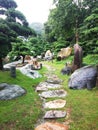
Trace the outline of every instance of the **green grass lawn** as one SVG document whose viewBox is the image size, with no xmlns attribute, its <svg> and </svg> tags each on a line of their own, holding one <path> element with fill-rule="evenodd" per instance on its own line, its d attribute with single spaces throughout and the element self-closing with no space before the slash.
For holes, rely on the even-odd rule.
<svg viewBox="0 0 98 130">
<path fill-rule="evenodd" d="M 64 80 L 63 85 L 65 89 L 68 93 L 67 97 L 64 99 L 68 102 L 67 103 L 64 109 L 69 113 L 69 117 L 64 119 L 64 118 L 58 121 L 67 121 L 71 122 L 70 125 L 70 130 L 98 130 L 98 86 L 96 87 L 92 90 L 82 89 L 84 90 L 73 90 L 68 88 L 68 80 L 70 76 L 65 75 L 61 75 L 60 72 L 61 68 L 63 68 L 66 62 L 73 58 L 69 58 L 63 61 L 59 61 L 61 62 L 54 61 L 54 63 L 49 62 L 48 64 L 56 68 L 56 75 L 58 75 L 60 79 Z M 83 59 L 83 62 L 86 64 L 93 64 L 98 65 L 98 55 L 94 56 L 90 55 Z"/>
<path fill-rule="evenodd" d="M 0 130 L 34 130 L 34 125 L 40 116 L 41 116 L 42 112 L 41 107 L 42 109 L 42 103 L 38 95 L 35 91 L 35 88 L 38 83 L 45 80 L 45 77 L 40 78 L 36 79 L 32 79 L 27 77 L 27 76 L 22 75 L 18 70 L 17 72 L 17 76 L 15 79 L 10 77 L 10 76 L 9 72 L 0 72 L 0 83 L 5 82 L 6 82 L 10 84 L 17 84 L 25 88 L 27 92 L 24 96 L 17 98 L 13 100 L 5 101 L 0 101 Z M 65 110 L 69 113 L 69 114 L 68 118 L 59 119 L 58 121 L 62 122 L 67 121 L 71 122 L 70 125 L 70 130 L 98 130 L 98 87 L 96 87 L 92 90 L 82 89 L 84 90 L 70 90 L 68 87 L 68 80 L 70 76 L 65 75 L 61 75 L 60 71 L 64 66 L 65 62 L 70 60 L 73 58 L 70 58 L 60 62 L 54 61 L 53 63 L 49 62 L 44 62 L 44 63 L 49 65 L 56 69 L 55 74 L 58 75 L 59 78 L 63 80 L 63 82 L 62 84 L 64 88 L 68 93 L 67 97 L 64 98 L 67 102 L 66 106 L 62 109 Z M 92 57 L 87 56 L 89 57 L 84 58 L 85 63 L 88 64 L 94 64 L 94 60 L 95 58 L 90 62 L 90 58 Z M 43 67 L 40 71 L 41 74 L 44 74 L 46 71 L 47 73 L 46 68 Z M 96 62 L 95 64 L 98 64 L 98 56 L 96 56 Z"/>
<path fill-rule="evenodd" d="M 0 71 L 0 83 L 5 82 L 9 84 L 17 84 L 21 86 L 26 89 L 27 93 L 24 96 L 16 98 L 16 99 L 5 101 L 0 101 L 0 130 L 29 130 L 34 129 L 34 125 L 40 116 L 42 112 L 41 109 L 41 101 L 38 95 L 35 91 L 35 87 L 37 84 L 45 79 L 45 77 L 36 79 L 33 79 L 21 74 L 18 70 L 17 73 L 17 77 L 15 78 L 11 78 L 9 72 L 4 72 Z M 43 69 L 39 71 L 43 74 L 45 73 L 43 72 L 47 70 L 44 67 Z"/>
</svg>

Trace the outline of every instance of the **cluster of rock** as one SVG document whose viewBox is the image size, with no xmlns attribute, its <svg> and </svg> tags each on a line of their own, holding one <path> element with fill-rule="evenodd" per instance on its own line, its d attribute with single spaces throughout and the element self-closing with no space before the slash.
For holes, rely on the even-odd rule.
<svg viewBox="0 0 98 130">
<path fill-rule="evenodd" d="M 63 74 L 67 74 L 67 75 L 71 74 L 71 76 L 70 76 L 68 84 L 69 88 L 74 89 L 81 89 L 85 88 L 90 89 L 95 88 L 93 87 L 97 86 L 97 82 L 98 78 L 97 75 L 98 77 L 98 70 L 96 66 L 91 65 L 82 67 L 81 68 L 76 70 L 72 73 L 72 69 L 71 71 L 72 68 L 69 66 L 64 66 L 66 67 L 62 69 L 61 72 Z"/>
<path fill-rule="evenodd" d="M 18 66 L 16 65 L 21 63 L 21 60 L 18 61 L 15 61 L 11 63 L 8 63 L 4 65 L 4 70 L 10 70 L 11 66 Z"/>
<path fill-rule="evenodd" d="M 72 73 L 73 71 L 73 73 L 70 78 L 68 84 L 69 88 L 76 89 L 82 89 L 84 88 L 91 89 L 96 86 L 98 77 L 97 78 L 98 74 L 98 67 L 94 66 L 89 66 L 91 65 L 83 67 L 82 66 L 82 56 L 83 54 L 81 46 L 79 46 L 78 41 L 74 46 L 74 58 L 72 64 L 73 65 L 68 65 L 66 62 L 66 65 L 61 71 L 62 74 L 66 74 L 68 75 Z"/>
<path fill-rule="evenodd" d="M 31 69 L 31 65 L 28 64 L 20 68 L 19 69 L 21 73 L 31 78 L 33 78 L 33 79 L 42 77 L 42 76 L 37 70 L 33 70 Z"/>
<path fill-rule="evenodd" d="M 4 65 L 4 70 L 11 70 L 11 66 L 12 68 L 13 66 L 18 68 L 16 69 L 19 69 L 21 73 L 31 78 L 33 78 L 33 79 L 42 77 L 42 75 L 36 70 L 32 69 L 32 65 L 30 64 L 26 64 L 25 66 L 17 67 L 17 65 L 21 63 L 21 60 L 17 61 L 10 63 Z M 16 75 L 15 76 L 16 78 Z"/>
<path fill-rule="evenodd" d="M 41 82 L 36 88 L 36 90 L 39 94 L 40 98 L 43 99 L 43 108 L 45 112 L 45 113 L 42 118 L 43 118 L 44 122 L 43 120 L 44 124 L 43 122 L 42 124 L 37 126 L 35 129 L 36 130 L 68 130 L 68 126 L 57 122 L 54 122 L 50 121 L 48 123 L 46 119 L 51 119 L 49 120 L 53 119 L 62 118 L 66 117 L 67 113 L 67 112 L 63 110 L 59 110 L 61 109 L 66 105 L 66 101 L 62 99 L 62 98 L 66 97 L 67 93 L 65 90 L 63 90 L 61 83 L 62 81 L 55 76 L 52 75 L 51 77 L 49 76 L 45 82 Z M 51 99 L 51 101 L 48 101 L 47 103 L 46 99 Z M 53 100 L 54 96 L 57 99 Z"/>
</svg>

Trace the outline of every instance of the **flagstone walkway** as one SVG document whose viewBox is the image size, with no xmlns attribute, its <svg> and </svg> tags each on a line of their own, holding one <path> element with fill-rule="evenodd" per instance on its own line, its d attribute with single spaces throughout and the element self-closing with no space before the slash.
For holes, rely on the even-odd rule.
<svg viewBox="0 0 98 130">
<path fill-rule="evenodd" d="M 35 127 L 35 130 L 67 130 L 69 129 L 69 125 L 65 125 L 62 121 L 62 123 L 56 121 L 56 119 L 61 118 L 67 118 L 68 114 L 67 113 L 64 109 L 64 108 L 66 104 L 66 99 L 65 101 L 67 94 L 67 93 L 63 88 L 62 84 L 62 80 L 57 77 L 54 73 L 55 69 L 50 67 L 51 66 L 46 66 L 48 70 L 48 73 L 44 76 L 47 76 L 47 80 L 45 82 L 41 82 L 36 88 L 36 90 L 38 93 L 43 102 L 42 106 L 43 108 L 44 114 L 42 118 L 43 119 L 39 119 L 38 122 Z"/>
</svg>

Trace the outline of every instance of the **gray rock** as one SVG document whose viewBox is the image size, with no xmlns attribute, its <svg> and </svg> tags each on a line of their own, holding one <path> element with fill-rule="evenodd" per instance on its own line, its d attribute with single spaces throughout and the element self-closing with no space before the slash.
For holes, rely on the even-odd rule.
<svg viewBox="0 0 98 130">
<path fill-rule="evenodd" d="M 62 69 L 61 68 L 61 72 L 63 75 L 67 74 L 67 75 L 71 74 L 72 70 L 71 67 L 66 67 Z"/>
<path fill-rule="evenodd" d="M 61 97 L 65 97 L 67 94 L 67 92 L 62 89 L 58 90 L 52 90 L 43 92 L 40 94 L 39 95 L 43 98 L 48 98 Z"/>
<path fill-rule="evenodd" d="M 17 61 L 5 64 L 4 66 L 4 70 L 10 70 L 11 66 L 15 65 L 13 66 L 15 66 L 20 63 L 21 63 L 21 60 L 20 60 L 18 61 Z"/>
<path fill-rule="evenodd" d="M 4 89 L 5 87 L 10 86 L 6 83 L 2 83 L 1 85 L 0 83 L 0 91 Z"/>
<path fill-rule="evenodd" d="M 45 82 L 41 82 L 36 88 L 36 91 L 45 91 L 49 89 L 55 89 L 63 87 L 59 84 L 53 84 Z"/>
<path fill-rule="evenodd" d="M 46 82 L 54 84 L 59 84 L 63 81 L 62 80 L 58 78 L 58 77 L 53 75 L 52 77 L 52 74 L 50 78 L 48 75 L 48 80 L 47 78 Z"/>
<path fill-rule="evenodd" d="M 17 85 L 10 85 L 5 83 L 1 83 L 3 84 L 0 84 L 0 100 L 8 100 L 13 99 L 17 97 L 21 96 L 27 92 L 24 90 L 24 89 Z"/>
<path fill-rule="evenodd" d="M 65 111 L 55 110 L 49 110 L 51 111 L 47 111 L 44 117 L 44 119 L 49 119 L 58 118 L 62 118 L 66 116 L 66 112 Z"/>
<path fill-rule="evenodd" d="M 69 88 L 76 89 L 80 89 L 84 88 L 91 89 L 96 86 L 97 71 L 97 67 L 93 66 L 87 66 L 83 67 L 75 71 L 71 76 L 69 80 L 69 83 L 68 84 Z"/>
<path fill-rule="evenodd" d="M 21 73 L 29 77 L 33 78 L 33 79 L 42 77 L 41 73 L 40 75 L 39 72 L 36 70 L 31 70 L 31 67 L 28 63 L 27 65 L 20 68 L 18 69 L 22 72 Z"/>
</svg>

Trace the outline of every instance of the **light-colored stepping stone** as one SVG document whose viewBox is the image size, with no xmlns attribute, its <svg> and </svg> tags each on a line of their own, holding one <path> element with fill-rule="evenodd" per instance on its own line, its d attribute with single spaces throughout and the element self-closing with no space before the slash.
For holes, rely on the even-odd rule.
<svg viewBox="0 0 98 130">
<path fill-rule="evenodd" d="M 66 116 L 66 112 L 65 111 L 55 110 L 49 110 L 51 111 L 47 111 L 44 117 L 44 119 L 51 119 L 62 118 Z"/>
<path fill-rule="evenodd" d="M 70 128 L 66 125 L 64 125 L 60 123 L 56 122 L 48 122 L 44 123 L 36 127 L 35 130 L 68 130 Z"/>
<path fill-rule="evenodd" d="M 47 78 L 46 82 L 54 84 L 59 84 L 63 81 L 56 76 L 50 76 L 52 77 L 48 77 L 48 80 Z"/>
<path fill-rule="evenodd" d="M 50 101 L 44 104 L 44 108 L 56 109 L 57 108 L 63 108 L 65 106 L 66 102 L 65 100 L 60 99 L 56 100 Z"/>
<path fill-rule="evenodd" d="M 67 94 L 67 92 L 62 89 L 58 90 L 52 90 L 43 92 L 40 94 L 38 95 L 44 98 L 48 98 L 61 97 L 65 97 Z"/>
<path fill-rule="evenodd" d="M 37 93 L 39 91 L 45 91 L 49 89 L 55 89 L 63 87 L 59 84 L 54 84 L 45 82 L 41 82 L 36 88 Z"/>
</svg>

